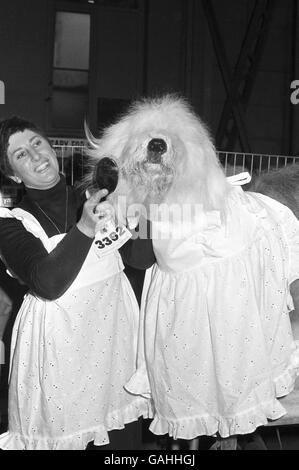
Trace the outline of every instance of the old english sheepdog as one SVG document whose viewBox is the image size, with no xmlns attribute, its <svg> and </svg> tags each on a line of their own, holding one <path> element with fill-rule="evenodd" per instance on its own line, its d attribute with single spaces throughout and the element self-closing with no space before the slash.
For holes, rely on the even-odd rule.
<svg viewBox="0 0 299 470">
<path fill-rule="evenodd" d="M 157 99 L 137 101 L 117 122 L 106 129 L 100 139 L 89 137 L 92 147 L 93 167 L 104 157 L 111 156 L 119 167 L 119 182 L 110 199 L 114 204 L 121 197 L 126 196 L 127 202 L 122 207 L 129 211 L 130 205 L 137 203 L 158 208 L 154 215 L 149 214 L 152 225 L 155 229 L 152 241 L 156 262 L 146 275 L 141 312 L 138 368 L 125 387 L 129 392 L 151 397 L 154 404 L 154 416 L 150 428 L 155 434 L 168 434 L 174 438 L 191 439 L 201 435 L 219 435 L 224 438 L 233 435 L 252 433 L 258 427 L 285 414 L 285 410 L 278 399 L 292 391 L 299 371 L 299 347 L 292 334 L 289 312 L 294 308 L 289 286 L 299 278 L 299 221 L 289 208 L 269 197 L 258 193 L 243 191 L 240 185 L 248 181 L 244 175 L 231 178 L 226 177 L 217 157 L 211 137 L 206 127 L 184 99 L 168 95 Z M 164 210 L 175 206 L 175 211 Z M 91 171 L 88 180 L 94 179 Z"/>
<path fill-rule="evenodd" d="M 94 164 L 103 156 L 109 155 L 116 159 L 120 172 L 120 180 L 116 194 L 130 194 L 132 202 L 140 201 L 140 197 L 151 203 L 168 203 L 181 202 L 183 197 L 184 202 L 201 203 L 207 208 L 211 209 L 221 207 L 228 187 L 222 168 L 216 156 L 215 149 L 206 126 L 200 120 L 192 111 L 185 100 L 168 95 L 160 99 L 142 100 L 133 104 L 126 115 L 105 130 L 101 139 L 88 138 L 95 150 L 90 152 Z"/>
</svg>

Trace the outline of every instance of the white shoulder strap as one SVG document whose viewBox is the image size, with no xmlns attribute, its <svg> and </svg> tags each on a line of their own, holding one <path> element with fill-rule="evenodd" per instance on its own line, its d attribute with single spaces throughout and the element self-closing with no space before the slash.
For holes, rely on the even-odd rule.
<svg viewBox="0 0 299 470">
<path fill-rule="evenodd" d="M 248 172 L 244 172 L 239 174 L 231 176 L 226 178 L 229 183 L 234 186 L 241 186 L 246 184 L 250 182 L 251 181 L 251 177 L 249 173 Z"/>
<path fill-rule="evenodd" d="M 14 217 L 22 222 L 26 230 L 32 233 L 33 235 L 41 240 L 46 247 L 48 242 L 49 238 L 44 230 L 38 221 L 33 215 L 26 211 L 20 208 L 16 208 L 11 210 L 12 216 Z"/>
<path fill-rule="evenodd" d="M 11 210 L 7 208 L 1 207 L 0 208 L 0 217 L 3 218 L 12 218 L 14 217 Z"/>
</svg>

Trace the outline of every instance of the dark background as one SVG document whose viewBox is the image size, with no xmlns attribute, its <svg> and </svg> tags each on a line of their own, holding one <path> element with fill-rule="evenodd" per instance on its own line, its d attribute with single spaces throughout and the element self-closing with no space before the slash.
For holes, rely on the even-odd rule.
<svg viewBox="0 0 299 470">
<path fill-rule="evenodd" d="M 299 78 L 299 62 L 298 45 L 299 37 L 298 0 L 91 0 L 67 1 L 41 0 L 0 0 L 0 79 L 5 83 L 5 104 L 0 106 L 0 118 L 15 113 L 28 117 L 42 125 L 51 136 L 83 137 L 83 120 L 74 105 L 73 112 L 79 119 L 73 128 L 63 126 L 63 122 L 53 115 L 54 88 L 53 69 L 56 13 L 60 11 L 90 14 L 90 47 L 86 105 L 84 113 L 94 132 L 110 122 L 134 98 L 145 95 L 155 95 L 167 92 L 177 92 L 187 97 L 200 115 L 209 125 L 219 150 L 239 151 L 293 156 L 299 152 L 299 106 L 291 104 L 291 83 Z M 222 116 L 226 100 L 229 104 Z"/>
</svg>

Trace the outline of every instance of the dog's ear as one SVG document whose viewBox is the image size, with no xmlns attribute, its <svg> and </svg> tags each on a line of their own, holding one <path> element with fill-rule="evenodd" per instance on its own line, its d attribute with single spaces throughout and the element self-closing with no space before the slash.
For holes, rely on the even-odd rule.
<svg viewBox="0 0 299 470">
<path fill-rule="evenodd" d="M 117 122 L 104 129 L 102 136 L 98 141 L 98 150 L 91 153 L 95 156 L 100 155 L 110 155 L 117 161 L 120 159 L 124 148 L 128 141 L 129 141 L 130 135 L 134 135 L 132 125 L 129 121 L 129 116 L 124 116 Z"/>
</svg>

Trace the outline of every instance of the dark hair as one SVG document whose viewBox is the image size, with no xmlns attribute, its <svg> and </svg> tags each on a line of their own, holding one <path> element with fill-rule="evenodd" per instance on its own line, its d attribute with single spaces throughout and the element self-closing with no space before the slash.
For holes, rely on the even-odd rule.
<svg viewBox="0 0 299 470">
<path fill-rule="evenodd" d="M 8 159 L 7 151 L 8 147 L 9 139 L 12 135 L 18 132 L 22 132 L 26 130 L 30 130 L 35 132 L 39 135 L 44 138 L 51 144 L 49 140 L 44 131 L 32 122 L 26 120 L 17 116 L 13 116 L 11 117 L 0 121 L 0 169 L 2 173 L 6 176 L 12 176 L 13 172 Z"/>
</svg>

